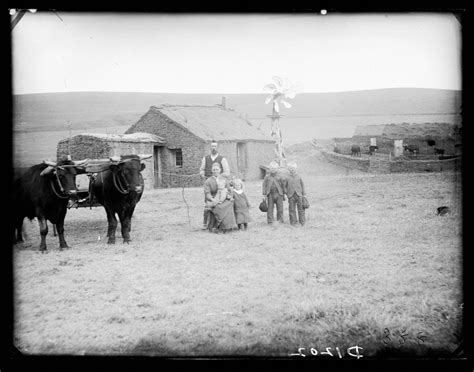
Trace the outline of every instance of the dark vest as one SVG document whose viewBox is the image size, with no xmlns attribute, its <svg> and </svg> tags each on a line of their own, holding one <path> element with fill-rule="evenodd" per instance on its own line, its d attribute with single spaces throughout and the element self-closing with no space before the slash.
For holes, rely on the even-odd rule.
<svg viewBox="0 0 474 372">
<path fill-rule="evenodd" d="M 222 161 L 223 157 L 220 155 L 218 155 L 216 159 L 214 161 L 212 160 L 210 155 L 207 155 L 205 158 L 205 177 L 207 178 L 211 176 L 212 176 L 212 164 L 215 163 L 219 163 L 221 167 L 221 174 L 222 172 Z"/>
</svg>

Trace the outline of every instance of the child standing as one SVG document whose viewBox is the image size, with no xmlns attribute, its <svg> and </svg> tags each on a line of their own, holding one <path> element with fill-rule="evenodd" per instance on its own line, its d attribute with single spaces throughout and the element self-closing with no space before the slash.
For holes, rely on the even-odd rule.
<svg viewBox="0 0 474 372">
<path fill-rule="evenodd" d="M 234 201 L 234 210 L 236 222 L 238 226 L 239 230 L 247 230 L 248 223 L 252 221 L 249 212 L 250 204 L 244 190 L 244 186 L 241 180 L 237 178 L 233 182 L 233 190 L 232 194 Z"/>
<path fill-rule="evenodd" d="M 288 166 L 289 174 L 286 181 L 286 192 L 288 197 L 289 207 L 289 216 L 291 225 L 296 225 L 298 221 L 302 226 L 304 226 L 305 222 L 305 211 L 303 207 L 302 201 L 302 197 L 306 195 L 303 181 L 297 173 L 297 165 L 294 161 L 288 162 Z M 296 213 L 296 208 L 298 213 L 298 219 Z"/>
<path fill-rule="evenodd" d="M 264 198 L 268 198 L 268 202 L 267 219 L 268 224 L 272 224 L 274 220 L 274 206 L 276 203 L 277 215 L 277 219 L 280 223 L 284 223 L 283 216 L 283 201 L 286 201 L 284 196 L 285 192 L 285 186 L 281 178 L 277 174 L 279 167 L 278 163 L 274 161 L 269 164 L 269 173 L 265 176 L 262 187 L 262 191 Z"/>
</svg>

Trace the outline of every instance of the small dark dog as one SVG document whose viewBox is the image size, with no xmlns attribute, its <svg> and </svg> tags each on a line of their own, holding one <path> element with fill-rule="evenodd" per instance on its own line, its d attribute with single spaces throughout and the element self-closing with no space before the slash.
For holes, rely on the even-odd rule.
<svg viewBox="0 0 474 372">
<path fill-rule="evenodd" d="M 438 215 L 442 216 L 446 214 L 451 211 L 450 210 L 449 207 L 445 206 L 441 206 L 443 207 L 438 207 L 437 210 L 437 215 Z"/>
</svg>

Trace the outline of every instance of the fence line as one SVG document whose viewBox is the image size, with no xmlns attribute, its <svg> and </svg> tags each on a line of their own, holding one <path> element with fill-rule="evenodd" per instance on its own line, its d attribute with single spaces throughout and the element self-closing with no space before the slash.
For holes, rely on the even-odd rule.
<svg viewBox="0 0 474 372">
<path fill-rule="evenodd" d="M 197 177 L 197 176 L 201 177 L 199 173 L 193 174 L 181 174 L 165 172 L 161 172 L 161 175 L 167 175 L 171 177 L 172 176 L 184 178 L 185 180 L 182 185 L 182 191 L 181 191 L 183 202 L 185 203 L 187 212 L 188 220 L 188 225 L 191 226 L 190 216 L 189 209 L 189 205 L 185 197 L 184 189 L 188 186 L 189 181 L 193 179 L 193 177 Z M 157 174 L 156 170 L 152 170 L 155 176 Z"/>
</svg>

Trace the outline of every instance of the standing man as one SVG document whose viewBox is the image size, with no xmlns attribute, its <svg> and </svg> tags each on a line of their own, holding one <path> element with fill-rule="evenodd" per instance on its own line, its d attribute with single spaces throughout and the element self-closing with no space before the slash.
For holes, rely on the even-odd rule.
<svg viewBox="0 0 474 372">
<path fill-rule="evenodd" d="M 297 173 L 297 166 L 296 162 L 292 161 L 288 163 L 289 175 L 286 180 L 286 193 L 288 197 L 289 207 L 289 212 L 290 224 L 294 226 L 299 222 L 303 227 L 305 223 L 305 211 L 303 207 L 302 201 L 302 197 L 306 196 L 304 183 L 301 177 Z M 296 212 L 298 212 L 298 217 L 296 213 Z"/>
<path fill-rule="evenodd" d="M 283 179 L 277 174 L 279 167 L 278 162 L 272 161 L 269 166 L 269 173 L 265 177 L 262 186 L 262 193 L 264 198 L 268 199 L 267 220 L 268 224 L 272 224 L 274 220 L 274 207 L 276 204 L 277 215 L 277 219 L 280 223 L 284 223 L 283 216 L 283 201 L 285 201 L 286 188 L 285 187 L 286 185 Z"/>
<path fill-rule="evenodd" d="M 212 165 L 215 163 L 219 163 L 221 167 L 221 175 L 226 178 L 230 176 L 230 169 L 227 160 L 222 155 L 218 154 L 217 148 L 218 146 L 217 141 L 213 140 L 211 142 L 211 154 L 204 156 L 201 163 L 200 172 L 199 172 L 202 179 L 206 180 L 213 175 L 212 170 Z M 203 228 L 206 229 L 208 225 L 209 219 L 209 215 L 210 211 L 208 209 L 204 209 L 203 220 Z"/>
</svg>

